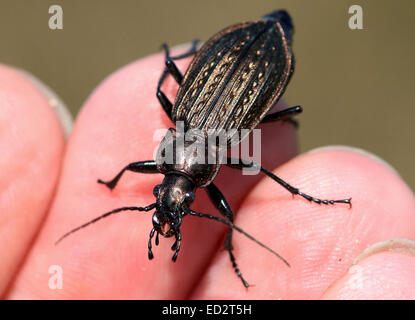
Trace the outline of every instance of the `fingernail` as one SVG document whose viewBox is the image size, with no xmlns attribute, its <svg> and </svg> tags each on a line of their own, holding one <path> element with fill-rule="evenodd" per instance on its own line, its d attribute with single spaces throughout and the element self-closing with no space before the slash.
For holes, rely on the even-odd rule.
<svg viewBox="0 0 415 320">
<path fill-rule="evenodd" d="M 17 69 L 23 76 L 34 84 L 36 88 L 46 96 L 50 105 L 55 111 L 62 126 L 66 138 L 69 136 L 73 126 L 73 119 L 71 114 L 64 102 L 60 98 L 54 91 L 41 81 L 32 74 L 22 69 Z"/>
<path fill-rule="evenodd" d="M 376 243 L 366 249 L 357 257 L 344 275 L 331 284 L 324 294 L 322 295 L 322 299 L 354 299 L 352 300 L 361 299 L 412 299 L 415 295 L 415 285 L 411 278 L 414 271 L 415 241 L 402 238 L 394 238 Z"/>
<path fill-rule="evenodd" d="M 376 243 L 371 246 L 367 248 L 360 254 L 356 257 L 352 264 L 350 268 L 357 264 L 364 259 L 374 254 L 385 251 L 393 252 L 397 252 L 411 255 L 415 256 L 415 241 L 409 239 L 403 238 L 393 238 L 387 240 Z"/>
<path fill-rule="evenodd" d="M 316 148 L 307 152 L 308 153 L 313 153 L 323 151 L 343 151 L 352 152 L 361 155 L 365 156 L 379 163 L 389 169 L 393 172 L 400 177 L 401 177 L 398 171 L 391 165 L 383 159 L 376 155 L 365 150 L 358 148 L 349 146 L 339 145 L 328 145 L 330 146 L 325 146 Z"/>
</svg>

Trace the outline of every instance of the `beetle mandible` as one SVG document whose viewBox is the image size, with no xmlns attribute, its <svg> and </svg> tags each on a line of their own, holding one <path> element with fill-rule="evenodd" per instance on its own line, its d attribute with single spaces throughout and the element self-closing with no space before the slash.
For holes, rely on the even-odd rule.
<svg viewBox="0 0 415 320">
<path fill-rule="evenodd" d="M 293 24 L 288 13 L 282 9 L 271 13 L 256 21 L 237 24 L 226 28 L 212 37 L 197 51 L 197 41 L 194 41 L 190 50 L 181 55 L 171 57 L 167 45 L 163 45 L 165 53 L 165 67 L 157 87 L 157 97 L 162 107 L 173 122 L 181 121 L 184 125 L 184 133 L 197 128 L 201 142 L 207 140 L 209 130 L 230 130 L 234 133 L 226 137 L 225 148 L 237 144 L 260 123 L 286 120 L 297 123 L 292 117 L 302 112 L 301 106 L 291 107 L 271 114 L 267 114 L 280 98 L 289 82 L 294 69 L 294 57 L 292 51 Z M 108 182 L 97 180 L 111 189 L 115 187 L 125 171 L 145 173 L 162 173 L 165 177 L 161 184 L 155 186 L 153 191 L 156 201 L 145 207 L 122 207 L 106 213 L 70 231 L 61 237 L 58 242 L 72 233 L 107 216 L 124 211 L 149 211 L 155 209 L 152 220 L 153 226 L 150 233 L 148 247 L 148 258 L 153 259 L 152 242 L 154 235 L 156 246 L 159 242 L 159 234 L 165 237 L 175 237 L 172 260 L 176 262 L 181 246 L 182 235 L 180 229 L 183 219 L 187 215 L 208 218 L 225 224 L 230 228 L 225 239 L 224 247 L 228 252 L 234 269 L 244 286 L 249 287 L 237 266 L 232 245 L 232 231 L 237 230 L 278 257 L 289 266 L 288 262 L 274 251 L 260 242 L 233 223 L 233 213 L 225 197 L 213 181 L 222 163 L 217 156 L 214 163 L 200 162 L 191 150 L 194 141 L 187 142 L 179 149 L 177 143 L 182 133 L 171 127 L 161 143 L 155 160 L 142 161 L 130 163 Z M 351 198 L 339 200 L 322 200 L 303 193 L 257 163 L 227 159 L 226 165 L 238 169 L 255 167 L 285 188 L 294 195 L 299 195 L 312 202 L 323 204 L 345 203 L 351 205 Z M 212 202 L 224 218 L 194 211 L 190 209 L 197 188 L 205 188 Z M 170 73 L 180 86 L 173 105 L 161 89 L 163 82 Z M 184 76 L 173 61 L 193 55 L 193 59 Z M 215 144 L 206 150 L 204 157 L 217 153 L 222 146 Z M 173 152 L 175 156 L 174 161 L 167 163 L 165 159 L 166 152 Z"/>
</svg>

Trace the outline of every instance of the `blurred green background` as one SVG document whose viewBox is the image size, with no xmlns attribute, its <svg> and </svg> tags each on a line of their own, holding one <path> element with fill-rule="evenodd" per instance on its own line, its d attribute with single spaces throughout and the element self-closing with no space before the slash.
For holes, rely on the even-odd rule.
<svg viewBox="0 0 415 320">
<path fill-rule="evenodd" d="M 292 16 L 295 24 L 294 49 L 297 64 L 295 74 L 284 96 L 288 105 L 303 105 L 300 133 L 301 152 L 322 145 L 343 144 L 366 149 L 380 156 L 394 166 L 414 190 L 415 184 L 415 132 L 414 128 L 415 110 L 414 104 L 415 44 L 415 1 L 391 0 L 330 1 L 326 0 L 283 0 L 229 1 L 225 0 L 193 1 L 72 0 L 56 1 L 0 0 L 0 37 L 2 41 L 0 61 L 29 71 L 48 85 L 63 99 L 75 116 L 93 88 L 108 75 L 129 62 L 160 50 L 160 43 L 167 42 L 171 45 L 184 43 L 196 38 L 204 40 L 228 25 L 246 20 L 254 20 L 275 9 L 286 8 Z M 350 30 L 348 26 L 349 17 L 348 8 L 354 4 L 362 5 L 364 30 Z M 49 5 L 57 4 L 63 7 L 63 30 L 48 29 Z"/>
</svg>

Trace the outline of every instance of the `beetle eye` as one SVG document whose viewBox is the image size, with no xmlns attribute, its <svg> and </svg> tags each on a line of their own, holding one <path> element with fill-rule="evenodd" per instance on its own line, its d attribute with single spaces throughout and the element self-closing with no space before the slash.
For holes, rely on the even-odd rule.
<svg viewBox="0 0 415 320">
<path fill-rule="evenodd" d="M 156 214 L 154 214 L 152 219 L 154 227 L 155 226 L 159 226 L 160 224 L 158 217 L 157 218 Z"/>
<path fill-rule="evenodd" d="M 187 203 L 191 203 L 195 200 L 195 196 L 194 192 L 189 192 L 185 194 L 185 200 Z"/>
<path fill-rule="evenodd" d="M 159 194 L 160 186 L 161 185 L 156 185 L 153 189 L 153 195 L 157 198 Z"/>
<path fill-rule="evenodd" d="M 175 230 L 179 229 L 181 225 L 182 221 L 180 220 L 179 219 L 176 223 L 172 223 L 171 226 L 172 229 Z"/>
</svg>

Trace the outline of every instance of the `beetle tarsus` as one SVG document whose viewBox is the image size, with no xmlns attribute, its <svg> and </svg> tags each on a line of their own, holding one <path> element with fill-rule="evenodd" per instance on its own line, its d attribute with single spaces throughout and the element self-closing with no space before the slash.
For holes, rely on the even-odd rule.
<svg viewBox="0 0 415 320">
<path fill-rule="evenodd" d="M 293 117 L 299 114 L 303 111 L 301 106 L 293 106 L 295 107 L 290 107 L 276 112 L 274 113 L 268 114 L 262 119 L 261 123 L 267 123 L 271 122 L 284 121 L 289 122 L 294 125 L 295 128 L 298 128 L 298 121 L 295 119 Z"/>
<path fill-rule="evenodd" d="M 232 224 L 234 216 L 230 206 L 227 201 L 224 195 L 214 183 L 212 183 L 206 187 L 208 194 L 210 199 L 213 204 L 223 216 L 227 218 Z M 228 251 L 230 260 L 233 268 L 235 272 L 242 282 L 245 287 L 248 287 L 249 285 L 242 275 L 237 264 L 236 259 L 233 253 L 232 238 L 233 233 L 233 229 L 230 228 L 225 238 L 224 243 L 224 249 Z"/>
<path fill-rule="evenodd" d="M 99 180 L 98 178 L 97 183 L 106 185 L 110 190 L 113 190 L 115 187 L 117 183 L 117 182 L 112 181 L 106 182 L 100 179 Z"/>
<path fill-rule="evenodd" d="M 233 168 L 241 169 L 245 167 L 247 168 L 252 167 L 257 167 L 265 174 L 273 180 L 278 183 L 290 192 L 293 196 L 298 195 L 302 197 L 311 202 L 319 204 L 330 205 L 334 204 L 339 203 L 349 204 L 350 208 L 352 207 L 351 198 L 346 199 L 332 200 L 324 200 L 311 196 L 300 191 L 299 189 L 292 186 L 268 170 L 264 168 L 258 164 L 253 162 L 248 163 L 244 163 L 244 161 L 240 159 L 236 160 L 228 157 L 227 161 L 227 165 Z"/>
<path fill-rule="evenodd" d="M 243 278 L 242 274 L 239 269 L 236 262 L 235 258 L 232 251 L 233 251 L 232 249 L 228 249 L 229 254 L 232 265 L 233 268 L 237 275 L 240 279 L 245 287 L 248 288 L 249 286 L 248 282 Z"/>
<path fill-rule="evenodd" d="M 143 173 L 158 173 L 157 166 L 156 162 L 153 160 L 148 160 L 144 161 L 134 162 L 129 164 L 125 167 L 111 180 L 107 182 L 104 181 L 100 179 L 97 180 L 98 183 L 106 185 L 110 190 L 114 189 L 120 179 L 124 173 L 125 171 L 129 171 Z"/>
</svg>

